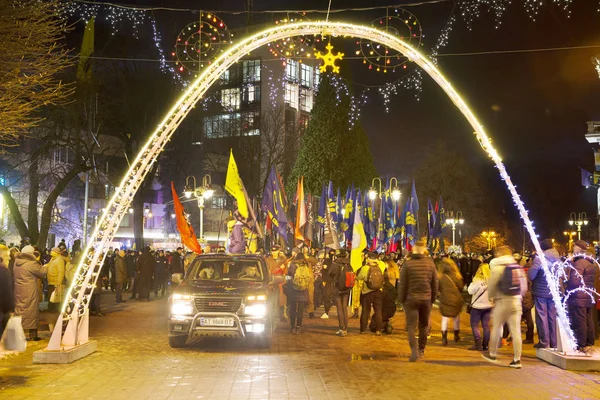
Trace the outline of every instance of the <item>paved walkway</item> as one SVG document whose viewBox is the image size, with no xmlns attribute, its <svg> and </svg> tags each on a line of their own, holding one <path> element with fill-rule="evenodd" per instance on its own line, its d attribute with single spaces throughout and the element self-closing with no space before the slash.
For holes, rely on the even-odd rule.
<svg viewBox="0 0 600 400">
<path fill-rule="evenodd" d="M 501 349 L 501 366 L 487 364 L 477 352 L 466 351 L 471 339 L 468 329 L 464 329 L 465 339 L 460 344 L 441 347 L 441 336 L 434 334 L 427 347 L 425 361 L 408 364 L 409 349 L 403 328 L 405 316 L 400 312 L 395 318 L 395 331 L 391 336 L 358 335 L 358 320 L 351 320 L 350 336 L 343 338 L 334 337 L 337 320 L 305 319 L 304 334 L 297 336 L 289 334 L 286 324 L 280 323 L 270 350 L 257 350 L 237 341 L 209 340 L 185 349 L 170 349 L 166 335 L 166 299 L 160 299 L 145 303 L 131 302 L 115 305 L 112 295 L 105 294 L 102 300 L 108 315 L 91 318 L 91 337 L 99 341 L 99 351 L 70 365 L 32 365 L 32 351 L 44 348 L 48 340 L 31 344 L 26 353 L 0 358 L 0 399 L 315 399 L 558 399 L 600 399 L 600 374 L 566 372 L 536 359 L 531 345 L 524 346 L 523 370 L 514 370 L 505 366 L 511 361 L 511 348 Z M 434 330 L 439 330 L 439 316 L 437 310 L 433 318 Z M 467 328 L 468 314 L 462 317 L 463 326 Z"/>
</svg>

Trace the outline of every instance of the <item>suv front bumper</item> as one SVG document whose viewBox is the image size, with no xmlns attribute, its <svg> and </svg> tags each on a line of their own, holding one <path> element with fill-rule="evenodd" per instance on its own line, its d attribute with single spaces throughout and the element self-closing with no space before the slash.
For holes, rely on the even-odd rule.
<svg viewBox="0 0 600 400">
<path fill-rule="evenodd" d="M 169 337 L 182 336 L 186 336 L 190 339 L 197 337 L 223 337 L 244 338 L 250 336 L 256 336 L 270 333 L 270 317 L 264 317 L 240 316 L 234 313 L 208 312 L 203 312 L 190 316 L 176 316 L 172 315 L 169 317 L 168 326 Z M 234 322 L 233 326 L 229 327 L 219 326 L 202 326 L 199 320 L 203 317 L 216 318 L 232 318 Z"/>
</svg>

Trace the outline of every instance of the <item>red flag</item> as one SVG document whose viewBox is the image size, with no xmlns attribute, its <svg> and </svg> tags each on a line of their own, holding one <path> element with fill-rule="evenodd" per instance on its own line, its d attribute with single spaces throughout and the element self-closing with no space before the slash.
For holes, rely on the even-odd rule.
<svg viewBox="0 0 600 400">
<path fill-rule="evenodd" d="M 177 227 L 180 233 L 181 238 L 181 242 L 188 248 L 192 251 L 197 254 L 202 254 L 202 250 L 200 245 L 197 239 L 193 228 L 190 224 L 185 216 L 184 209 L 180 201 L 174 186 L 174 182 L 171 182 L 172 193 L 174 204 L 174 210 L 176 215 Z"/>
</svg>

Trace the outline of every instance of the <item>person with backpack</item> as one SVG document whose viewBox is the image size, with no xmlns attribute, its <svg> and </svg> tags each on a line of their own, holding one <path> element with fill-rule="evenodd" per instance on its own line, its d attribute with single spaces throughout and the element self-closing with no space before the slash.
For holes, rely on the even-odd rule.
<svg viewBox="0 0 600 400">
<path fill-rule="evenodd" d="M 467 311 L 470 315 L 470 323 L 474 338 L 474 345 L 468 350 L 483 351 L 488 351 L 490 336 L 490 325 L 491 311 L 494 304 L 489 301 L 488 282 L 491 274 L 489 264 L 485 263 L 481 263 L 475 274 L 472 282 L 468 287 L 468 293 L 472 295 L 470 306 Z M 480 322 L 483 330 L 483 338 L 480 332 L 479 327 Z"/>
<path fill-rule="evenodd" d="M 382 290 L 384 283 L 383 274 L 385 270 L 385 264 L 378 259 L 378 253 L 370 252 L 367 257 L 366 264 L 360 270 L 357 278 L 364 282 L 361 295 L 361 302 L 362 310 L 360 318 L 360 334 L 366 334 L 372 307 L 374 312 L 373 318 L 375 322 L 375 335 L 380 336 L 383 328 L 382 319 Z"/>
<path fill-rule="evenodd" d="M 425 255 L 426 246 L 424 241 L 418 240 L 413 247 L 412 254 L 403 264 L 400 274 L 400 279 L 398 299 L 403 305 L 406 317 L 406 326 L 411 352 L 409 362 L 416 362 L 419 356 L 423 358 L 429 329 L 429 320 L 432 306 L 437 296 L 438 288 L 438 277 L 435 265 L 432 258 Z M 416 334 L 417 323 L 419 331 L 419 338 L 417 343 Z"/>
<path fill-rule="evenodd" d="M 342 249 L 337 252 L 337 254 L 328 272 L 333 286 L 333 296 L 337 310 L 339 329 L 336 333 L 337 336 L 343 337 L 347 335 L 348 323 L 348 304 L 351 291 L 355 284 L 356 276 L 351 266 L 347 251 Z"/>
<path fill-rule="evenodd" d="M 292 287 L 287 291 L 287 299 L 289 307 L 289 315 L 291 331 L 294 334 L 299 334 L 302 325 L 304 309 L 309 300 L 308 289 L 310 285 L 314 285 L 309 265 L 304 255 L 300 252 L 295 255 L 288 269 L 287 274 L 289 278 L 288 284 Z"/>
<path fill-rule="evenodd" d="M 456 263 L 451 259 L 446 256 L 441 259 L 438 269 L 440 304 L 440 312 L 442 316 L 441 326 L 442 334 L 442 345 L 445 346 L 448 344 L 447 336 L 448 326 L 448 320 L 453 318 L 454 340 L 457 344 L 460 340 L 460 315 L 464 303 L 462 295 L 463 282 L 463 278 Z"/>
<path fill-rule="evenodd" d="M 497 363 L 497 352 L 504 324 L 508 323 L 513 343 L 514 357 L 509 367 L 518 369 L 522 368 L 521 360 L 522 346 L 521 326 L 522 308 L 522 296 L 527 292 L 527 283 L 523 269 L 515 260 L 509 246 L 499 246 L 495 252 L 495 258 L 491 260 L 490 265 L 491 274 L 488 286 L 489 297 L 494 303 L 491 316 L 493 323 L 490 340 L 489 351 L 482 353 L 483 358 L 492 363 Z"/>
</svg>

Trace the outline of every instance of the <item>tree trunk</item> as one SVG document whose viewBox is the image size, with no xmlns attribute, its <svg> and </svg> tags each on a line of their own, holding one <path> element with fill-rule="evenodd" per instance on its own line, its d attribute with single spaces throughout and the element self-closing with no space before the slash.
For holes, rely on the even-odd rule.
<svg viewBox="0 0 600 400">
<path fill-rule="evenodd" d="M 81 165 L 77 165 L 57 182 L 55 186 L 46 199 L 42 211 L 41 222 L 37 241 L 31 243 L 36 243 L 40 247 L 46 247 L 46 241 L 48 237 L 48 234 L 52 220 L 52 212 L 55 206 L 57 199 L 74 177 L 84 170 Z"/>
<path fill-rule="evenodd" d="M 145 245 L 143 236 L 144 232 L 144 226 L 143 221 L 144 217 L 143 210 L 143 202 L 142 189 L 135 195 L 133 202 L 133 225 L 134 235 L 135 249 L 139 251 L 143 249 L 144 245 Z"/>
<path fill-rule="evenodd" d="M 28 219 L 28 226 L 30 242 L 35 244 L 38 240 L 39 233 L 38 220 L 38 207 L 39 185 L 40 185 L 38 171 L 39 162 L 36 156 L 28 169 L 28 175 L 30 187 L 29 188 Z"/>
<path fill-rule="evenodd" d="M 0 187 L 0 195 L 3 195 L 5 201 L 9 209 L 12 218 L 21 238 L 30 237 L 30 234 L 22 215 L 16 202 L 6 186 L 2 185 Z"/>
</svg>

